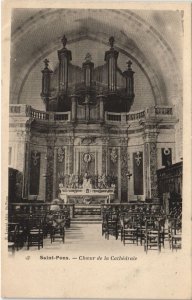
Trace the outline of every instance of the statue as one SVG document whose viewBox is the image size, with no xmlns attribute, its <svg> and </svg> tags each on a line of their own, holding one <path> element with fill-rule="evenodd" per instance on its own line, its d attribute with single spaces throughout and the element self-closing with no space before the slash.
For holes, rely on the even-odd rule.
<svg viewBox="0 0 192 300">
<path fill-rule="evenodd" d="M 69 181 L 69 186 L 70 188 L 74 188 L 75 179 L 75 175 L 74 174 L 70 174 Z"/>
<path fill-rule="evenodd" d="M 86 172 L 83 178 L 83 190 L 87 191 L 85 190 L 91 190 L 92 188 L 91 180 L 92 179 L 88 178 L 88 174 Z"/>
<path fill-rule="evenodd" d="M 59 189 L 61 190 L 64 186 L 62 182 L 62 180 L 59 184 Z"/>
<path fill-rule="evenodd" d="M 115 164 L 117 161 L 118 157 L 117 152 L 117 150 L 114 146 L 111 151 L 110 157 L 111 155 L 111 161 Z"/>
<path fill-rule="evenodd" d="M 100 184 L 101 188 L 107 188 L 107 178 L 106 174 L 103 174 L 101 177 Z"/>
</svg>

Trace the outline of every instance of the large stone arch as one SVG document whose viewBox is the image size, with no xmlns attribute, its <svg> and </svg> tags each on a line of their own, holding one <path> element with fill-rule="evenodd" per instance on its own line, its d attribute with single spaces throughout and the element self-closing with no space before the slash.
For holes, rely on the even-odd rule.
<svg viewBox="0 0 192 300">
<path fill-rule="evenodd" d="M 127 10 L 95 10 L 93 15 L 92 10 L 80 10 L 76 17 L 76 10 L 71 10 L 59 9 L 53 10 L 47 9 L 39 12 L 34 16 L 23 23 L 22 26 L 14 31 L 12 36 L 13 48 L 30 35 L 37 33 L 37 29 L 47 25 L 47 32 L 55 24 L 56 20 L 64 20 L 64 24 L 68 24 L 65 31 L 61 29 L 57 36 L 54 36 L 49 44 L 44 44 L 33 53 L 33 57 L 29 52 L 29 59 L 23 60 L 23 65 L 19 67 L 17 78 L 12 85 L 11 94 L 12 102 L 17 103 L 25 81 L 32 68 L 36 64 L 51 52 L 60 48 L 60 41 L 59 37 L 65 32 L 69 38 L 69 44 L 74 42 L 78 39 L 88 38 L 92 38 L 106 44 L 110 33 L 117 37 L 116 47 L 137 62 L 143 69 L 149 81 L 153 91 L 156 104 L 172 104 L 172 100 L 181 99 L 182 91 L 181 77 L 178 68 L 176 59 L 171 48 L 159 32 L 134 12 Z M 138 35 L 146 37 L 146 42 L 143 47 L 139 47 Z M 157 63 L 155 66 L 151 63 L 152 55 L 146 55 L 146 49 L 152 52 L 153 56 L 157 58 Z M 78 28 L 71 29 L 75 23 L 81 24 Z M 95 32 L 97 27 L 100 23 L 99 32 Z M 155 44 L 155 53 L 151 50 Z M 136 39 L 129 38 L 131 35 Z M 118 22 L 114 22 L 118 17 Z M 169 82 L 167 82 L 166 78 L 169 78 Z"/>
<path fill-rule="evenodd" d="M 146 76 L 148 80 L 152 90 L 154 96 L 155 102 L 154 104 L 164 104 L 162 94 L 161 96 L 160 88 L 158 84 L 158 78 L 155 73 L 146 59 L 144 60 L 142 54 L 139 49 L 135 48 L 135 49 L 128 48 L 123 47 L 120 43 L 116 43 L 116 48 L 135 62 L 142 70 Z M 41 50 L 38 54 L 26 67 L 17 79 L 21 82 L 21 84 L 17 84 L 14 93 L 14 95 L 18 97 L 16 102 L 19 103 L 20 95 L 22 92 L 22 88 L 30 73 L 36 64 L 41 63 L 45 57 L 49 56 L 50 53 L 55 52 L 61 47 L 60 41 L 56 40 L 49 45 L 49 49 L 45 48 Z M 70 44 L 80 40 L 88 39 L 100 42 L 106 45 L 106 50 L 108 46 L 107 40 L 108 42 L 108 36 L 104 35 L 86 34 L 79 36 L 78 32 L 70 35 L 68 42 L 70 49 Z M 17 89 L 18 86 L 19 92 Z"/>
</svg>

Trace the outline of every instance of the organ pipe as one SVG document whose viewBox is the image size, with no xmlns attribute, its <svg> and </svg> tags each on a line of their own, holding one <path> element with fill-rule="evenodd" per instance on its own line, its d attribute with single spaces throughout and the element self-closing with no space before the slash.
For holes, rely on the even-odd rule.
<svg viewBox="0 0 192 300">
<path fill-rule="evenodd" d="M 49 99 L 51 95 L 50 89 L 51 81 L 51 76 L 53 72 L 50 68 L 49 70 L 49 61 L 50 60 L 46 59 L 44 61 L 45 66 L 43 70 L 41 71 L 42 73 L 42 89 L 41 96 L 44 100 L 46 105 L 46 110 L 48 110 Z"/>
<path fill-rule="evenodd" d="M 86 87 L 90 87 L 92 83 L 93 74 L 94 64 L 95 63 L 91 62 L 92 58 L 90 54 L 88 52 L 85 57 L 85 61 L 82 65 L 84 73 L 84 82 Z"/>
<path fill-rule="evenodd" d="M 108 72 L 108 90 L 112 92 L 117 90 L 117 61 L 119 52 L 114 49 L 114 37 L 110 37 L 109 40 L 110 46 L 111 46 L 110 50 L 106 51 L 105 54 L 105 61 L 107 62 Z"/>
<path fill-rule="evenodd" d="M 67 37 L 66 39 L 65 34 L 62 39 L 63 47 L 61 50 L 58 50 L 59 66 L 59 92 L 64 93 L 68 92 L 67 91 L 68 85 L 68 73 L 69 63 L 72 59 L 72 55 L 70 50 L 67 50 L 66 46 L 67 42 Z"/>
<path fill-rule="evenodd" d="M 132 69 L 131 67 L 132 63 L 130 60 L 127 63 L 128 67 L 126 71 L 123 72 L 123 74 L 126 80 L 126 96 L 131 100 L 133 100 L 135 95 L 134 92 L 134 73 L 135 73 Z"/>
</svg>

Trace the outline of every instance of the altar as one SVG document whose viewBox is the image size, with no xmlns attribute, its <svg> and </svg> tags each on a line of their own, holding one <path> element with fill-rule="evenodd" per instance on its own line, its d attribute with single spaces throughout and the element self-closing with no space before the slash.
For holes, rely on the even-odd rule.
<svg viewBox="0 0 192 300">
<path fill-rule="evenodd" d="M 67 204 L 76 204 L 91 205 L 105 204 L 112 203 L 115 198 L 114 188 L 104 189 L 75 189 L 61 188 L 60 191 L 60 198 Z"/>
</svg>

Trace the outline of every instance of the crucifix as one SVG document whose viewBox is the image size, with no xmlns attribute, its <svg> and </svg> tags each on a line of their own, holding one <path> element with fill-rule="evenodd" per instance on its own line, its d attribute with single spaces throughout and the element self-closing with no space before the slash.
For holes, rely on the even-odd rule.
<svg viewBox="0 0 192 300">
<path fill-rule="evenodd" d="M 141 162 L 141 158 L 142 159 L 140 155 L 140 152 L 137 152 L 137 156 L 136 154 L 135 158 L 137 165 L 138 166 L 139 166 Z"/>
<path fill-rule="evenodd" d="M 131 69 L 132 62 L 129 60 L 130 61 L 126 61 L 128 62 L 126 63 L 128 67 L 128 70 L 132 70 Z"/>
</svg>

